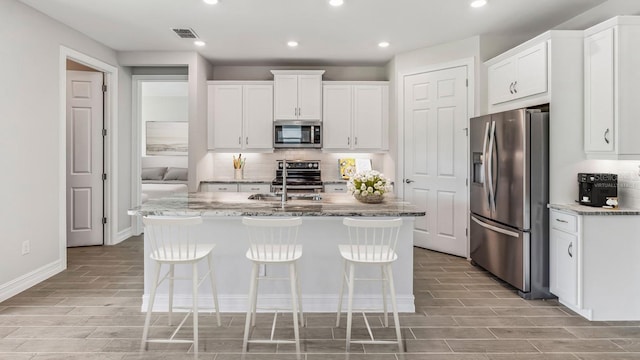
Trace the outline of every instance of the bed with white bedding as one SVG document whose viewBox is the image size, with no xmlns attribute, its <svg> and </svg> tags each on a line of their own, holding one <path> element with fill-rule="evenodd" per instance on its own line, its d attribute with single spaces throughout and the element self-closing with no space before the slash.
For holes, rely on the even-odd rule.
<svg viewBox="0 0 640 360">
<path fill-rule="evenodd" d="M 144 203 L 150 199 L 158 198 L 175 195 L 176 194 L 185 194 L 188 192 L 187 181 L 187 168 L 167 167 L 148 167 L 150 168 L 142 168 L 141 203 Z"/>
</svg>

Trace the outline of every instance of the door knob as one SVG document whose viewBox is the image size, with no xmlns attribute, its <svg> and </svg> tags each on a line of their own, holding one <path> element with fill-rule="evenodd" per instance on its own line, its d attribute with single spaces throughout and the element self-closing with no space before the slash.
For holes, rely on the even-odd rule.
<svg viewBox="0 0 640 360">
<path fill-rule="evenodd" d="M 405 179 L 405 183 L 409 184 L 414 182 L 414 180 L 409 179 Z"/>
</svg>

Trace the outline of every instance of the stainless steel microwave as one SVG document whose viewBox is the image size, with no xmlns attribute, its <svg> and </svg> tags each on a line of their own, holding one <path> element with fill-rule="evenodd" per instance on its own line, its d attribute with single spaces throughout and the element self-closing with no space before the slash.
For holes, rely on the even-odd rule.
<svg viewBox="0 0 640 360">
<path fill-rule="evenodd" d="M 297 120 L 285 121 L 274 121 L 274 148 L 322 148 L 322 130 L 320 121 L 301 121 Z"/>
</svg>

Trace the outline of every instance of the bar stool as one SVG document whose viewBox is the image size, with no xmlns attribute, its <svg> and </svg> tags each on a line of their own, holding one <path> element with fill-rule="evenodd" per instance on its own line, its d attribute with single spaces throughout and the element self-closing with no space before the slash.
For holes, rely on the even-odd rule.
<svg viewBox="0 0 640 360">
<path fill-rule="evenodd" d="M 249 295 L 249 307 L 247 311 L 243 344 L 243 353 L 247 353 L 248 343 L 270 343 L 274 344 L 287 343 L 295 343 L 296 353 L 300 355 L 299 327 L 298 322 L 304 327 L 299 280 L 297 273 L 297 261 L 302 255 L 302 245 L 297 243 L 298 229 L 302 222 L 301 218 L 252 218 L 244 217 L 242 222 L 248 230 L 250 246 L 246 253 L 246 257 L 252 262 L 252 268 Z M 290 286 L 294 333 L 295 340 L 278 340 L 274 339 L 278 310 L 286 310 L 272 307 L 262 309 L 276 310 L 269 339 L 249 339 L 251 327 L 255 325 L 256 312 L 257 308 L 258 280 L 289 280 Z M 289 278 L 259 277 L 259 269 L 262 264 L 267 265 L 280 264 L 289 266 Z"/>
<path fill-rule="evenodd" d="M 350 350 L 350 343 L 369 344 L 397 344 L 401 353 L 403 350 L 392 271 L 392 264 L 398 257 L 395 250 L 397 243 L 399 231 L 402 224 L 402 219 L 380 219 L 372 220 L 345 218 L 342 223 L 347 226 L 349 237 L 349 244 L 339 245 L 339 251 L 344 261 L 344 267 L 338 305 L 336 327 L 339 327 L 342 308 L 342 302 L 345 282 L 348 288 L 347 325 L 346 332 L 346 351 Z M 397 341 L 375 340 L 364 310 L 361 310 L 366 324 L 370 340 L 351 341 L 354 283 L 360 280 L 377 280 L 382 282 L 382 291 L 384 322 L 384 326 L 388 328 L 387 297 L 387 283 L 391 299 Z M 355 265 L 376 265 L 381 267 L 381 278 L 355 278 Z"/>
<path fill-rule="evenodd" d="M 191 227 L 202 223 L 202 217 L 144 216 L 143 221 L 145 228 L 145 236 L 148 238 L 151 252 L 150 257 L 155 263 L 155 269 L 142 339 L 141 350 L 146 350 L 148 343 L 193 343 L 194 353 L 198 353 L 198 287 L 209 275 L 218 327 L 221 323 L 218 303 L 214 269 L 212 259 L 212 251 L 216 245 L 212 244 L 198 244 L 191 236 Z M 174 280 L 192 280 L 192 307 L 185 308 L 188 312 L 172 334 L 168 339 L 148 339 L 151 316 L 158 286 L 169 279 L 168 308 L 169 325 L 172 325 Z M 191 313 L 193 318 L 193 340 L 174 339 Z M 182 278 L 175 277 L 175 265 L 191 265 L 192 271 L 192 277 Z M 206 257 L 208 265 L 208 270 L 201 278 L 198 274 L 198 263 Z M 169 265 L 168 271 L 160 279 L 161 265 Z"/>
</svg>

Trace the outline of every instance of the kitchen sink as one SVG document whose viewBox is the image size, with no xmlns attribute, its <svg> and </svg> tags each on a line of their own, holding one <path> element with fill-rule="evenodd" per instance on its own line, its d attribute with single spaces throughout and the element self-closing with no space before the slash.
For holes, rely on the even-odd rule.
<svg viewBox="0 0 640 360">
<path fill-rule="evenodd" d="M 268 193 L 264 194 L 253 194 L 248 197 L 249 200 L 276 201 L 281 201 L 281 195 L 273 193 Z M 322 199 L 319 194 L 290 194 L 287 196 L 287 200 L 308 200 L 317 201 Z"/>
</svg>

